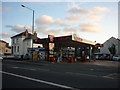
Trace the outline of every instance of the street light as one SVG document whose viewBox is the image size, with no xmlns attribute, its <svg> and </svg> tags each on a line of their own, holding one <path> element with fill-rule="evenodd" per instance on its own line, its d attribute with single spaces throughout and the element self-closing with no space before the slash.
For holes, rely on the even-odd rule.
<svg viewBox="0 0 120 90">
<path fill-rule="evenodd" d="M 32 11 L 33 12 L 33 16 L 32 21 L 33 19 L 32 24 L 32 34 L 34 34 L 34 10 L 24 5 L 21 5 L 21 6 L 26 8 Z M 33 47 L 33 40 L 32 42 L 32 49 Z"/>
<path fill-rule="evenodd" d="M 34 10 L 24 5 L 21 5 L 21 6 L 30 10 L 33 12 L 33 16 L 32 21 L 33 19 L 32 24 L 32 34 L 34 34 Z M 33 38 L 32 40 L 32 50 L 33 48 Z M 33 60 L 33 56 L 32 54 L 32 58 Z"/>
</svg>

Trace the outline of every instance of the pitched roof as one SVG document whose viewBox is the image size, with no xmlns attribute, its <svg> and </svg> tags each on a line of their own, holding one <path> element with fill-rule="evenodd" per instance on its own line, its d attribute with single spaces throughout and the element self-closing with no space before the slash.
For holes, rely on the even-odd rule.
<svg viewBox="0 0 120 90">
<path fill-rule="evenodd" d="M 6 41 L 2 40 L 0 40 L 0 42 L 8 43 Z"/>
<path fill-rule="evenodd" d="M 116 38 L 112 36 L 113 37 L 111 37 L 103 43 L 103 44 L 107 42 L 112 39 L 117 40 L 119 43 L 120 39 Z"/>
<path fill-rule="evenodd" d="M 23 33 L 20 33 L 16 35 L 11 37 L 12 38 L 20 36 L 25 36 L 25 32 L 21 32 Z M 33 35 L 29 33 L 28 33 L 28 35 Z"/>
<path fill-rule="evenodd" d="M 34 38 L 34 36 L 32 35 L 27 35 L 29 36 L 25 38 L 24 41 L 30 39 L 41 39 L 37 37 L 38 38 Z"/>
</svg>

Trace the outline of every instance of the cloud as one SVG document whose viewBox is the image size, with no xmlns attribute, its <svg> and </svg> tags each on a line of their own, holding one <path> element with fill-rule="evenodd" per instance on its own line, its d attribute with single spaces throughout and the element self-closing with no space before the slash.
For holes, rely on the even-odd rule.
<svg viewBox="0 0 120 90">
<path fill-rule="evenodd" d="M 88 18 L 87 16 L 88 20 L 97 21 L 101 21 L 105 14 L 109 11 L 110 11 L 108 8 L 104 7 L 93 7 L 91 10 L 91 11 L 88 16 Z"/>
<path fill-rule="evenodd" d="M 67 17 L 66 16 L 65 21 L 70 22 L 74 22 L 72 23 L 76 22 L 79 22 L 80 20 L 80 16 L 69 16 L 71 17 Z"/>
<path fill-rule="evenodd" d="M 13 32 L 17 32 L 17 33 L 25 31 L 25 29 L 27 29 L 31 31 L 31 27 L 30 26 L 26 26 L 18 24 L 18 25 L 13 26 L 11 25 L 6 25 L 6 27 L 11 29 Z"/>
<path fill-rule="evenodd" d="M 89 21 L 90 20 L 97 21 L 101 21 L 102 20 L 102 16 L 100 15 L 94 14 L 92 14 L 88 16 Z"/>
<path fill-rule="evenodd" d="M 74 2 L 70 4 L 68 10 L 67 8 L 67 13 L 72 16 L 78 16 L 79 14 L 79 16 L 83 15 L 82 18 L 84 18 L 84 21 L 92 20 L 93 21 L 101 21 L 103 17 L 105 14 L 106 13 L 110 11 L 110 9 L 106 7 L 99 7 L 101 6 L 97 7 L 90 8 L 86 9 L 79 6 L 81 5 L 77 3 L 74 3 Z"/>
<path fill-rule="evenodd" d="M 80 26 L 82 32 L 87 32 L 98 33 L 102 32 L 102 26 L 100 24 L 92 23 L 83 23 L 82 25 L 82 23 L 78 26 Z"/>
<path fill-rule="evenodd" d="M 69 14 L 77 15 L 78 14 L 88 14 L 88 10 L 80 8 L 72 8 L 67 11 Z"/>
<path fill-rule="evenodd" d="M 6 38 L 10 38 L 11 34 L 10 36 L 10 33 L 6 32 L 2 32 L 1 35 L 3 39 Z"/>
<path fill-rule="evenodd" d="M 41 28 L 42 26 L 42 28 L 47 26 L 47 27 L 51 26 L 49 27 L 54 26 L 65 26 L 67 25 L 63 22 L 65 21 L 59 18 L 55 19 L 51 16 L 45 15 L 44 15 L 40 17 L 35 20 L 36 25 Z"/>
<path fill-rule="evenodd" d="M 108 8 L 104 7 L 95 7 L 91 10 L 93 10 L 93 12 L 98 13 L 108 12 L 110 10 Z"/>
<path fill-rule="evenodd" d="M 80 2 L 79 4 L 74 2 L 72 2 L 72 3 L 68 5 L 67 13 L 71 15 L 71 14 L 74 15 L 84 14 L 88 14 L 89 12 L 89 11 L 85 9 L 80 7 Z"/>
<path fill-rule="evenodd" d="M 102 32 L 102 27 L 101 25 L 96 23 L 96 21 L 101 21 L 102 19 L 102 14 L 108 11 L 109 11 L 109 9 L 105 7 L 95 7 L 87 9 L 81 8 L 80 5 L 74 3 L 71 7 L 70 6 L 68 10 L 67 8 L 67 13 L 69 13 L 69 15 L 68 16 L 63 18 L 64 19 L 58 18 L 53 18 L 52 16 L 44 15 L 41 16 L 35 20 L 36 25 L 35 30 L 37 32 L 41 35 L 45 35 L 52 34 L 56 36 L 63 35 L 65 35 L 75 33 L 80 33 L 84 32 L 93 33 L 97 33 Z M 19 24 L 14 26 L 10 25 L 5 26 L 9 28 L 13 31 L 16 32 L 21 32 L 25 31 L 24 25 L 21 25 Z M 31 31 L 31 27 L 29 26 L 26 27 L 26 28 Z M 90 21 L 95 21 L 94 23 Z M 89 22 L 90 23 L 85 23 L 85 22 Z"/>
<path fill-rule="evenodd" d="M 36 24 L 38 24 L 49 25 L 53 23 L 53 18 L 50 16 L 44 15 L 42 16 L 36 20 Z"/>
<path fill-rule="evenodd" d="M 62 25 L 63 23 L 64 22 L 60 19 L 56 19 L 54 22 L 54 24 Z"/>
</svg>

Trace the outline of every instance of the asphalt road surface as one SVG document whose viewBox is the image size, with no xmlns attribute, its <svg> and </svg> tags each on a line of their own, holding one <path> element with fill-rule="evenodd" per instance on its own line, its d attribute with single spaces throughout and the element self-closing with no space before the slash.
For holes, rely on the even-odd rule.
<svg viewBox="0 0 120 90">
<path fill-rule="evenodd" d="M 2 71 L 0 71 L 1 74 L 2 72 L 2 86 L 3 90 L 5 88 L 59 88 L 63 89 L 63 88 L 76 90 L 74 89 L 79 89 L 83 90 L 87 88 L 119 88 L 118 67 L 103 66 L 88 64 L 73 64 L 69 63 L 63 64 L 42 63 L 38 63 L 36 64 L 28 62 L 20 61 L 9 60 L 5 60 L 2 64 Z"/>
</svg>

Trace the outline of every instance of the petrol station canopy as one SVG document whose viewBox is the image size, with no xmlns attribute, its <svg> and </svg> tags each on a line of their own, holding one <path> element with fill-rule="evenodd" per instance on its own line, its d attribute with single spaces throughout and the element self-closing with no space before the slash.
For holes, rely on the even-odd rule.
<svg viewBox="0 0 120 90">
<path fill-rule="evenodd" d="M 50 42 L 50 38 L 48 37 L 49 38 L 38 39 L 34 40 L 34 44 L 35 43 L 43 44 L 44 47 L 47 47 L 48 43 L 54 43 L 55 45 L 55 47 L 78 47 L 76 48 L 81 47 L 85 47 L 92 46 L 96 45 L 96 42 L 93 42 L 82 38 L 78 37 L 75 35 L 68 35 L 68 36 L 54 37 L 53 35 L 53 40 L 54 41 Z"/>
</svg>

